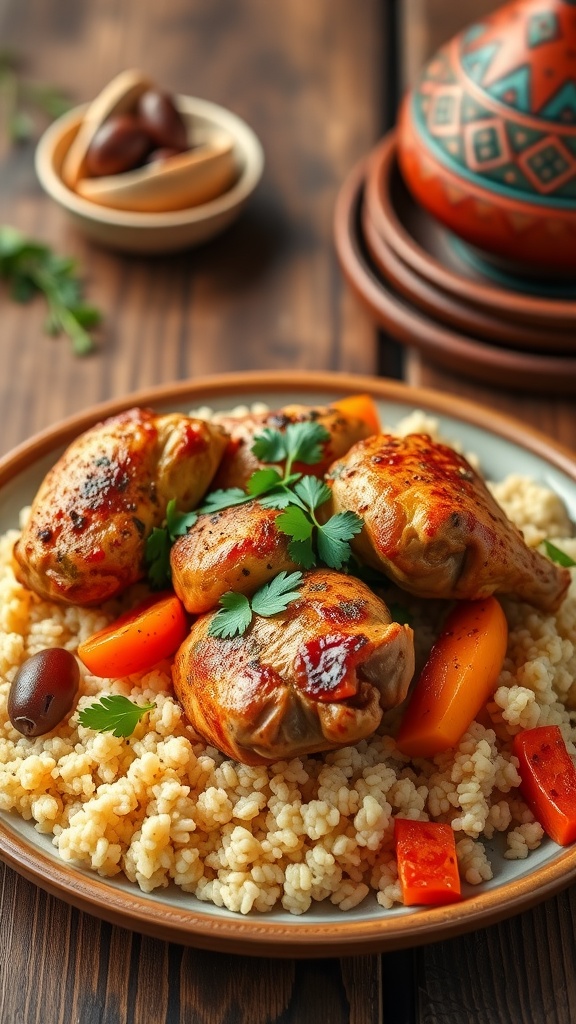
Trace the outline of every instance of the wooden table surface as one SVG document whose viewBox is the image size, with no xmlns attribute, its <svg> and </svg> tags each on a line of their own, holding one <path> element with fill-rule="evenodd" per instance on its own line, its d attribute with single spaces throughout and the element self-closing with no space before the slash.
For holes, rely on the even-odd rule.
<svg viewBox="0 0 576 1024">
<path fill-rule="evenodd" d="M 375 330 L 342 281 L 332 245 L 331 222 L 336 193 L 347 172 L 392 123 L 400 77 L 409 82 L 426 54 L 463 24 L 497 5 L 489 0 L 409 0 L 401 1 L 297 0 L 273 5 L 263 0 L 165 0 L 161 5 L 147 0 L 4 0 L 0 5 L 0 45 L 21 54 L 28 77 L 57 84 L 76 102 L 90 98 L 121 68 L 138 65 L 168 89 L 198 95 L 232 108 L 253 126 L 266 148 L 265 178 L 241 220 L 222 238 L 197 251 L 164 259 L 119 256 L 84 242 L 40 190 L 33 169 L 33 144 L 12 148 L 0 138 L 0 223 L 9 223 L 80 260 L 90 300 L 106 312 L 97 353 L 85 359 L 74 357 L 67 342 L 43 335 L 41 305 L 18 307 L 1 294 L 0 453 L 70 412 L 149 384 L 238 369 L 328 369 L 363 373 L 398 374 L 512 413 L 575 447 L 576 413 L 573 402 L 492 390 L 436 370 L 414 354 L 403 360 L 396 347 Z M 316 961 L 250 959 L 183 948 L 112 927 L 49 896 L 7 868 L 0 868 L 0 1021 L 4 1024 L 291 1024 L 392 1022 L 396 1024 L 543 1024 L 576 1021 L 576 888 L 508 921 L 452 941 L 400 953 Z"/>
</svg>

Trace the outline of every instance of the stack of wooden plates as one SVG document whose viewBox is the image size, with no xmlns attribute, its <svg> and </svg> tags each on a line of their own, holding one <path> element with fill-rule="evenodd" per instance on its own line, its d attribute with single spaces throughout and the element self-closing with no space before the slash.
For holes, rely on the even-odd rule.
<svg viewBox="0 0 576 1024">
<path fill-rule="evenodd" d="M 576 395 L 576 287 L 572 298 L 566 286 L 517 279 L 482 264 L 477 257 L 414 202 L 403 183 L 397 166 L 395 133 L 391 131 L 351 173 L 339 193 L 335 211 L 335 243 L 342 269 L 352 288 L 378 324 L 396 340 L 419 349 L 430 361 L 478 380 L 515 389 Z"/>
</svg>

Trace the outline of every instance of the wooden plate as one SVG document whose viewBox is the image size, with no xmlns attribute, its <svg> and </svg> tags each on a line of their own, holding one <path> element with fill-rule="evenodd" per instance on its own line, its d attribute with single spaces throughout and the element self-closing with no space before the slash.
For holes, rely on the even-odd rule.
<svg viewBox="0 0 576 1024">
<path fill-rule="evenodd" d="M 201 902 L 183 891 L 169 888 L 146 894 L 130 883 L 106 879 L 61 860 L 47 836 L 36 832 L 31 823 L 6 812 L 0 812 L 0 856 L 13 868 L 50 893 L 104 920 L 170 941 L 222 951 L 256 955 L 312 957 L 359 954 L 374 950 L 390 950 L 436 941 L 491 924 L 547 898 L 576 879 L 576 844 L 564 850 L 548 840 L 525 861 L 504 860 L 497 842 L 486 843 L 495 877 L 479 887 L 465 885 L 463 901 L 436 908 L 397 908 L 385 912 L 372 896 L 348 913 L 341 913 L 328 903 L 314 904 L 314 909 L 297 918 L 282 910 L 244 916 Z M 477 452 L 484 472 L 494 480 L 515 471 L 545 482 L 564 498 L 572 518 L 576 520 L 576 457 L 527 426 L 483 407 L 426 389 L 410 388 L 400 383 L 340 374 L 311 374 L 283 371 L 274 373 L 236 374 L 162 386 L 96 406 L 39 434 L 0 461 L 0 531 L 17 524 L 19 508 L 30 501 L 49 466 L 73 438 L 99 420 L 136 404 L 164 411 L 187 410 L 204 404 L 220 409 L 263 400 L 275 407 L 293 401 L 312 403 L 331 401 L 340 396 L 360 392 L 372 393 L 384 422 L 391 425 L 416 407 L 438 417 L 443 436 L 457 438 L 465 450 Z"/>
<path fill-rule="evenodd" d="M 421 277 L 407 264 L 402 261 L 377 229 L 364 199 L 361 214 L 361 225 L 363 238 L 374 265 L 378 270 L 384 282 L 388 282 L 396 291 L 414 305 L 438 321 L 475 337 L 488 340 L 494 344 L 538 351 L 542 353 L 576 352 L 576 333 L 552 331 L 546 328 L 508 321 L 437 288 L 432 282 Z"/>
<path fill-rule="evenodd" d="M 576 357 L 547 355 L 509 350 L 451 330 L 426 316 L 394 291 L 391 285 L 383 280 L 372 263 L 362 235 L 360 222 L 367 165 L 363 160 L 353 169 L 338 195 L 334 218 L 334 234 L 336 249 L 344 274 L 356 294 L 377 322 L 398 341 L 421 350 L 432 362 L 475 379 L 516 390 L 530 391 L 572 395 L 576 393 Z"/>
<path fill-rule="evenodd" d="M 419 275 L 435 286 L 457 297 L 466 296 L 467 301 L 482 309 L 513 321 L 540 325 L 556 331 L 560 330 L 570 331 L 573 339 L 576 334 L 576 301 L 557 298 L 545 298 L 500 287 L 481 275 L 470 262 L 462 260 L 457 246 L 452 246 L 450 234 L 414 202 L 403 182 L 396 161 L 396 133 L 390 131 L 371 154 L 366 183 L 366 204 L 375 227 L 395 253 Z"/>
</svg>

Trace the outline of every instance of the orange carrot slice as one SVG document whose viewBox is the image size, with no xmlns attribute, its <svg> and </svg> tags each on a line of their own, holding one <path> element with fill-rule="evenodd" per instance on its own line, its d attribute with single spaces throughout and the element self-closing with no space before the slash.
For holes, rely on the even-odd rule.
<svg viewBox="0 0 576 1024">
<path fill-rule="evenodd" d="M 171 656 L 185 639 L 189 628 L 185 611 L 181 602 L 171 591 L 150 598 L 117 619 L 107 627 L 93 635 L 79 645 L 78 656 L 92 674 L 103 677 L 120 677 L 148 670 L 163 659 Z"/>
<path fill-rule="evenodd" d="M 399 878 L 404 904 L 408 906 L 419 905 L 433 905 L 451 903 L 461 900 L 461 887 L 457 861 L 454 832 L 449 824 L 417 821 L 396 817 L 394 831 Z"/>
<path fill-rule="evenodd" d="M 358 419 L 367 424 L 372 430 L 375 435 L 381 433 L 381 428 L 379 416 L 375 403 L 371 396 L 367 394 L 359 394 L 346 397 L 338 400 L 332 403 L 332 408 L 336 408 L 344 415 L 352 419 Z"/>
<path fill-rule="evenodd" d="M 402 753 L 412 757 L 430 757 L 455 745 L 493 692 L 505 657 L 508 632 L 506 619 L 499 603 L 493 596 L 483 600 L 458 603 L 449 615 L 440 636 L 435 644 L 416 684 L 400 726 L 397 738 L 397 744 Z"/>
</svg>

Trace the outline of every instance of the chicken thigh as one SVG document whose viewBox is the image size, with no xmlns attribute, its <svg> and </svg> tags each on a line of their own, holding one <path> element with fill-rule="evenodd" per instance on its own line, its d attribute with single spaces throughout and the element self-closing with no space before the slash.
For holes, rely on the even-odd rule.
<svg viewBox="0 0 576 1024">
<path fill-rule="evenodd" d="M 176 656 L 173 673 L 175 691 L 196 731 L 229 757 L 254 765 L 352 744 L 372 734 L 379 725 L 383 710 L 404 700 L 414 669 L 413 633 L 410 627 L 393 622 L 385 604 L 360 580 L 326 569 L 306 572 L 299 596 L 285 611 L 268 618 L 255 615 L 245 635 L 226 640 L 209 634 L 213 613 L 198 618 Z"/>
<path fill-rule="evenodd" d="M 157 415 L 151 411 L 134 408 L 98 424 L 76 439 L 46 476 L 33 503 L 30 518 L 14 548 L 18 579 L 43 598 L 86 605 L 96 604 L 112 597 L 145 575 L 145 542 L 154 527 L 162 525 L 168 501 L 174 497 L 181 512 L 194 508 L 210 485 L 228 440 L 223 428 L 179 414 Z"/>
<path fill-rule="evenodd" d="M 322 460 L 314 465 L 293 464 L 294 471 L 313 475 L 321 478 L 333 461 L 341 456 L 356 442 L 374 433 L 374 424 L 369 420 L 334 407 L 312 407 L 301 405 L 289 405 L 278 411 L 247 415 L 242 417 L 224 416 L 216 417 L 214 421 L 222 425 L 231 437 L 213 485 L 213 489 L 238 487 L 244 490 L 251 475 L 263 465 L 250 450 L 255 437 L 266 428 L 282 430 L 292 423 L 309 421 L 321 423 L 330 434 L 330 439 L 324 442 Z"/>
<path fill-rule="evenodd" d="M 255 500 L 244 505 L 228 508 L 213 514 L 202 515 L 186 535 L 178 539 L 172 548 L 170 555 L 173 587 L 189 613 L 198 614 L 208 611 L 216 607 L 221 596 L 229 590 L 240 592 L 249 596 L 283 570 L 291 571 L 297 568 L 288 553 L 289 538 L 274 527 L 280 511 L 265 508 Z"/>
<path fill-rule="evenodd" d="M 332 466 L 327 477 L 332 490 L 333 511 L 352 510 L 364 519 L 364 528 L 352 541 L 352 549 L 363 562 L 387 575 L 409 592 L 422 597 L 457 599 L 482 599 L 494 593 L 502 593 L 527 602 L 544 611 L 554 611 L 562 601 L 570 581 L 570 573 L 527 546 L 520 531 L 506 517 L 477 473 L 461 455 L 421 433 L 402 437 L 382 435 L 360 442 Z"/>
</svg>

